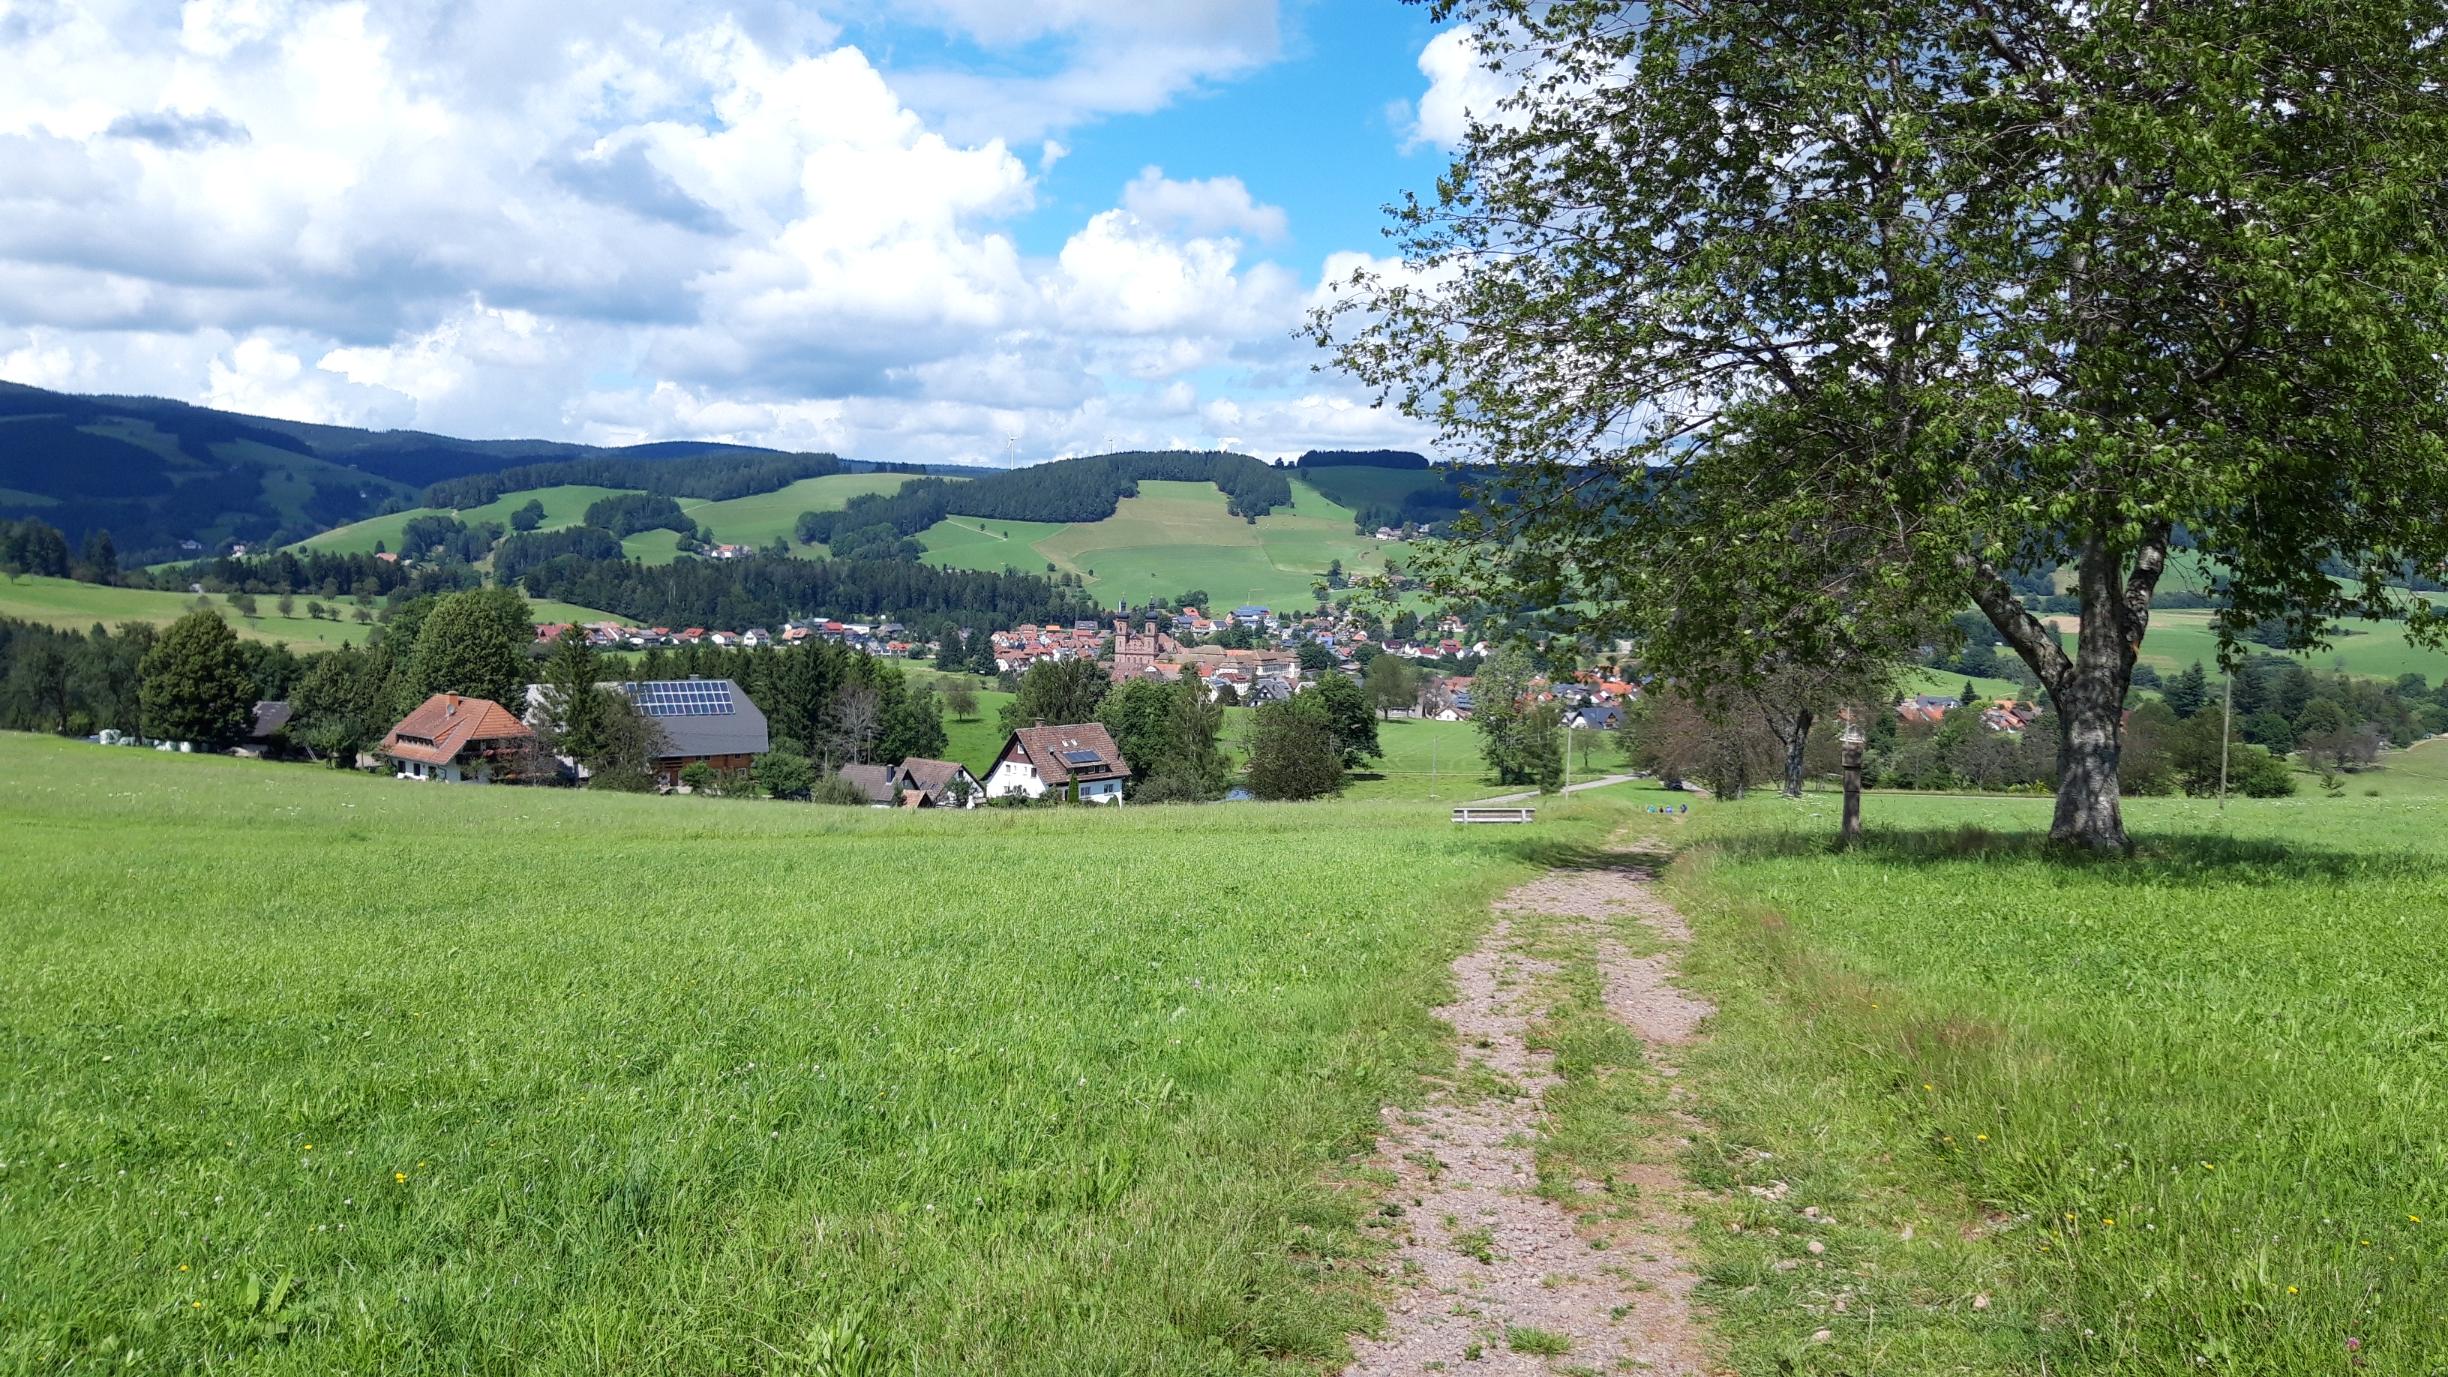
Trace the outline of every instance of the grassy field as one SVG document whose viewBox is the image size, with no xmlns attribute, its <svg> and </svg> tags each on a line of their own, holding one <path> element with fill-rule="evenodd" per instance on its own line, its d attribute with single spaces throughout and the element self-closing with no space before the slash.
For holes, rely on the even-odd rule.
<svg viewBox="0 0 2448 1377">
<path fill-rule="evenodd" d="M 402 784 L 322 771 L 0 736 L 0 810 L 12 881 L 0 903 L 0 1202 L 0 1370 L 303 1373 L 1240 1373 L 1317 1371 L 1372 1314 L 1361 1271 L 1363 1198 L 1335 1184 L 1421 1070 L 1451 1061 L 1449 1034 L 1426 1015 L 1494 890 L 1530 868 L 1529 839 L 1502 828 L 1461 836 L 1420 805 L 1323 805 L 912 815 L 777 804 Z M 1538 843 L 1594 842 L 1620 813 L 1592 802 L 1548 813 Z"/>
<path fill-rule="evenodd" d="M 1060 525 L 960 518 L 941 523 L 922 534 L 929 562 L 957 567 L 1044 572 L 1046 564 L 1083 577 L 1090 592 L 1112 607 L 1204 588 L 1221 607 L 1253 602 L 1279 608 L 1313 604 L 1312 587 L 1338 558 L 1354 575 L 1381 569 L 1388 554 L 1399 556 L 1403 548 L 1354 535 L 1351 512 L 1300 481 L 1293 484 L 1294 508 L 1250 522 L 1230 514 L 1223 494 L 1209 483 L 1148 481 L 1106 521 Z"/>
<path fill-rule="evenodd" d="M 113 628 L 125 622 L 142 622 L 165 627 L 197 608 L 197 595 L 113 587 L 31 575 L 0 579 L 0 616 L 82 632 L 99 623 Z M 296 598 L 297 616 L 283 617 L 277 613 L 277 597 L 257 597 L 258 617 L 245 618 L 219 594 L 206 598 L 240 636 L 285 644 L 301 652 L 364 642 L 372 627 L 352 621 L 355 605 L 344 600 L 323 600 L 341 609 L 341 620 L 316 620 L 303 615 L 309 597 Z"/>
<path fill-rule="evenodd" d="M 528 598 L 532 619 L 538 624 L 561 623 L 580 624 L 601 621 L 612 621 L 626 624 L 629 620 L 606 612 L 556 600 Z"/>
<path fill-rule="evenodd" d="M 804 480 L 771 492 L 718 502 L 684 499 L 679 504 L 694 520 L 710 528 L 719 542 L 764 546 L 778 536 L 789 536 L 801 511 L 839 509 L 854 495 L 896 492 L 908 479 L 906 475 L 842 474 Z M 396 552 L 407 522 L 420 515 L 451 515 L 470 524 L 491 520 L 508 528 L 511 514 L 531 500 L 543 502 L 547 515 L 540 528 L 548 530 L 578 524 L 593 501 L 629 490 L 582 485 L 565 485 L 508 493 L 490 503 L 456 512 L 419 508 L 364 520 L 310 537 L 296 547 L 344 553 L 372 553 L 378 542 Z M 668 563 L 678 555 L 675 533 L 649 530 L 623 541 L 632 556 L 656 563 Z M 793 544 L 799 553 L 822 549 Z"/>
<path fill-rule="evenodd" d="M 958 517 L 935 524 L 919 536 L 927 551 L 924 562 L 945 567 L 998 571 L 1008 566 L 1021 572 L 1043 573 L 1047 559 L 1033 547 L 1036 541 L 1057 535 L 1066 529 L 1062 524 Z"/>
<path fill-rule="evenodd" d="M 1915 667 L 1904 671 L 1897 686 L 1900 695 L 1925 694 L 1957 698 L 1965 682 L 1971 683 L 1984 701 L 2019 700 L 2028 696 L 2022 685 L 2011 679 L 1965 676 L 1932 669 Z"/>
<path fill-rule="evenodd" d="M 2391 680 L 2407 673 L 2419 673 L 2435 684 L 2448 676 L 2448 652 L 2427 650 L 2408 644 L 2400 623 L 2350 619 L 2342 623 L 2328 650 L 2307 652 L 2294 657 L 2315 670 Z M 2216 677 L 2216 637 L 2210 626 L 2212 613 L 2204 609 L 2155 612 L 2138 658 L 2165 673 L 2180 671 L 2197 661 Z M 2061 625 L 2070 637 L 2079 632 L 2080 618 L 2053 614 L 2042 620 Z"/>
<path fill-rule="evenodd" d="M 547 514 L 539 529 L 549 530 L 579 524 L 588 505 L 624 490 L 588 485 L 564 485 L 505 494 L 491 503 L 458 511 L 422 507 L 372 518 L 326 531 L 301 542 L 295 547 L 345 554 L 374 553 L 377 544 L 397 553 L 407 523 L 419 516 L 436 515 L 453 516 L 470 525 L 492 520 L 508 531 L 512 514 L 531 500 L 542 503 Z"/>
<path fill-rule="evenodd" d="M 1701 939 L 1694 973 L 1723 1010 L 1682 1081 L 1709 1127 L 1685 1161 L 1723 1200 L 1701 1222 L 1711 1300 L 1742 1371 L 1820 1373 L 2216 1373 L 2433 1372 L 2448 1364 L 2448 1131 L 2440 1010 L 2448 1005 L 2448 973 L 2435 958 L 2448 887 L 2439 846 L 2448 795 L 2243 802 L 2138 801 L 2128 807 L 2143 853 L 2133 864 L 2064 862 L 2037 848 L 2049 802 L 1872 796 L 1869 846 L 1831 854 L 1832 798 L 1707 806 L 1664 840 L 1691 850 L 1671 876 Z M 2441 759 L 2430 745 L 2400 757 L 2403 784 Z"/>
<path fill-rule="evenodd" d="M 794 553 L 822 555 L 822 547 L 802 544 L 794 536 L 797 517 L 803 512 L 840 510 L 853 496 L 894 494 L 911 479 L 905 474 L 849 473 L 802 480 L 775 491 L 718 502 L 683 502 L 691 517 L 712 531 L 718 542 L 764 547 L 777 538 L 790 539 Z"/>
</svg>

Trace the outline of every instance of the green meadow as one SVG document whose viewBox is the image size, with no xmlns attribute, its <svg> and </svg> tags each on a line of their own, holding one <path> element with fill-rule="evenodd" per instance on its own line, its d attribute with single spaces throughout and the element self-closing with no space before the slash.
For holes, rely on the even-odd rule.
<svg viewBox="0 0 2448 1377">
<path fill-rule="evenodd" d="M 2231 803 L 2145 799 L 2128 805 L 2141 851 L 2132 863 L 2069 862 L 2042 849 L 2049 802 L 1871 795 L 1866 846 L 1834 853 L 1832 796 L 1708 806 L 1657 838 L 1682 854 L 1669 879 L 1698 933 L 1694 980 L 1722 1006 L 1710 1043 L 1685 1058 L 1686 1108 L 1707 1123 L 1683 1162 L 1717 1197 L 1699 1227 L 1711 1301 L 1740 1371 L 1816 1373 L 2212 1373 L 2433 1372 L 2448 1360 L 2448 1087 L 2441 1055 L 2448 976 L 2436 959 L 2448 896 L 2439 840 L 2448 810 L 2437 746 L 2396 756 L 2395 796 L 2330 798 Z"/>
<path fill-rule="evenodd" d="M 1452 1048 L 1430 1010 L 1493 892 L 1530 871 L 1537 846 L 1593 844 L 1620 814 L 1602 801 L 1553 810 L 1535 840 L 1501 828 L 1456 835 L 1434 806 L 1349 804 L 910 814 L 765 803 L 406 784 L 319 770 L 0 736 L 0 819 L 11 882 L 0 902 L 0 1308 L 0 1370 L 300 1373 L 1314 1373 L 1377 1313 L 1356 1260 L 1370 1249 L 1348 1163 Z"/>
<path fill-rule="evenodd" d="M 508 493 L 490 503 L 457 511 L 420 507 L 367 519 L 326 531 L 298 543 L 297 548 L 340 554 L 371 554 L 379 543 L 386 550 L 397 552 L 407 523 L 420 516 L 440 515 L 453 517 L 469 525 L 492 521 L 509 530 L 512 514 L 533 499 L 545 507 L 545 517 L 538 529 L 551 530 L 579 524 L 589 504 L 625 490 L 589 485 L 563 485 Z"/>
<path fill-rule="evenodd" d="M 798 516 L 803 512 L 841 510 L 853 496 L 894 494 L 911 479 L 904 474 L 846 473 L 801 480 L 774 491 L 717 502 L 684 501 L 682 505 L 694 520 L 711 530 L 718 542 L 764 547 L 778 538 L 790 541 L 794 553 L 822 552 L 822 547 L 799 543 L 794 536 Z"/>
<path fill-rule="evenodd" d="M 1313 604 L 1313 588 L 1337 559 L 1354 576 L 1381 570 L 1390 552 L 1399 559 L 1403 548 L 1354 535 L 1351 509 L 1334 503 L 1304 482 L 1293 481 L 1294 506 L 1251 522 L 1232 515 L 1222 492 L 1208 483 L 1147 481 L 1105 521 L 1064 525 L 960 517 L 941 522 L 921 535 L 929 562 L 956 567 L 1043 573 L 1050 563 L 1056 572 L 1079 574 L 1089 591 L 1109 606 L 1140 603 L 1203 588 L 1220 607 L 1252 602 L 1279 608 Z"/>
<path fill-rule="evenodd" d="M 2448 676 L 2448 652 L 2417 647 L 2407 640 L 2401 623 L 2352 618 L 2339 622 L 2327 649 L 2307 651 L 2291 656 L 2314 670 L 2390 680 L 2409 673 L 2418 673 L 2435 683 Z M 2155 611 L 2138 657 L 2164 674 L 2181 670 L 2198 661 L 2216 677 L 2218 640 L 2211 624 L 2212 613 L 2205 610 Z M 2070 639 L 2080 632 L 2080 618 L 2064 615 L 2047 615 L 2042 620 L 2060 626 Z"/>
<path fill-rule="evenodd" d="M 98 623 L 112 628 L 131 621 L 164 627 L 196 609 L 199 595 L 105 586 L 43 576 L 19 575 L 0 577 L 0 616 L 75 631 L 87 631 Z M 220 594 L 202 598 L 242 637 L 283 643 L 302 653 L 364 642 L 372 627 L 354 621 L 355 604 L 345 599 L 319 599 L 340 612 L 340 620 L 312 619 L 303 614 L 307 602 L 319 600 L 302 595 L 294 598 L 295 616 L 279 616 L 277 596 L 258 596 L 256 617 L 245 617 Z"/>
<path fill-rule="evenodd" d="M 719 542 L 765 546 L 778 537 L 790 538 L 801 511 L 840 509 L 855 495 L 892 493 L 909 480 L 906 475 L 855 473 L 802 480 L 773 491 L 717 502 L 683 498 L 679 503 L 692 519 L 709 528 Z M 454 512 L 422 507 L 360 521 L 310 537 L 296 547 L 339 553 L 373 553 L 377 544 L 396 551 L 407 523 L 420 515 L 447 515 L 471 524 L 492 520 L 508 530 L 511 514 L 531 500 L 542 502 L 547 515 L 538 529 L 551 530 L 579 524 L 591 503 L 629 490 L 583 485 L 563 485 L 508 493 L 490 503 Z M 668 530 L 640 532 L 622 542 L 632 557 L 665 564 L 678 557 L 677 536 Z M 793 542 L 796 554 L 822 550 Z"/>
</svg>

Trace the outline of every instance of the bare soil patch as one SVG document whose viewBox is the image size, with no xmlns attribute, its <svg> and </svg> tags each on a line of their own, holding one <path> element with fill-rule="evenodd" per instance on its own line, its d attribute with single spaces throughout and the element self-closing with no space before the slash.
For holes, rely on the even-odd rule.
<svg viewBox="0 0 2448 1377">
<path fill-rule="evenodd" d="M 1455 1082 L 1418 1111 L 1385 1110 L 1379 1158 L 1398 1180 L 1386 1208 L 1400 1211 L 1401 1241 L 1392 1272 L 1401 1288 L 1383 1335 L 1358 1339 L 1347 1377 L 1404 1377 L 1441 1370 L 1491 1374 L 1630 1371 L 1696 1377 L 1717 1371 L 1690 1302 L 1697 1272 L 1690 1264 L 1682 1202 L 1691 1187 L 1666 1163 L 1682 1141 L 1676 1121 L 1661 1126 L 1649 1163 L 1629 1169 L 1639 1204 L 1633 1216 L 1600 1234 L 1577 1225 L 1575 1213 L 1538 1193 L 1537 1149 L 1545 1095 L 1559 1084 L 1549 1055 L 1531 1045 L 1536 984 L 1556 969 L 1524 951 L 1515 915 L 1552 915 L 1594 936 L 1608 1011 L 1643 1038 L 1654 1074 L 1675 1074 L 1662 1055 L 1693 1040 L 1710 1007 L 1672 985 L 1672 951 L 1690 939 L 1681 918 L 1650 890 L 1651 871 L 1626 864 L 1598 869 L 1553 871 L 1509 894 L 1482 944 L 1454 964 L 1459 997 L 1438 1013 L 1456 1029 L 1463 1055 Z M 1629 915 L 1669 950 L 1659 956 L 1633 957 L 1612 929 Z"/>
</svg>

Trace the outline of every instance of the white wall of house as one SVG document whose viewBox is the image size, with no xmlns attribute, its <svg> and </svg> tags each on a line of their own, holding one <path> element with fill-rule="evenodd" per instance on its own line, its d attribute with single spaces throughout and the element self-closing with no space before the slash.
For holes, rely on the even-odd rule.
<svg viewBox="0 0 2448 1377">
<path fill-rule="evenodd" d="M 1078 785 L 1079 801 L 1083 803 L 1100 804 L 1120 804 L 1123 799 L 1123 778 L 1084 782 Z"/>
<path fill-rule="evenodd" d="M 1022 796 L 1032 799 L 1041 798 L 1046 793 L 1046 783 L 1034 767 L 1023 761 L 1013 758 L 998 762 L 986 780 L 986 795 L 991 798 Z"/>
</svg>

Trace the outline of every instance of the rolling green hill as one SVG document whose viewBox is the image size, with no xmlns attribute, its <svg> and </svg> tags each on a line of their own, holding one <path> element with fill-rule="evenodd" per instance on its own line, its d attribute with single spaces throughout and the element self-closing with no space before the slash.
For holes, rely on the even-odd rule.
<svg viewBox="0 0 2448 1377">
<path fill-rule="evenodd" d="M 723 501 L 678 498 L 679 505 L 694 520 L 710 529 L 718 542 L 762 546 L 790 534 L 800 512 L 840 509 L 852 496 L 893 493 L 910 479 L 904 474 L 853 473 L 802 480 L 775 491 Z M 507 493 L 483 505 L 454 511 L 423 506 L 360 521 L 298 541 L 297 548 L 339 553 L 371 553 L 378 541 L 396 551 L 406 523 L 422 515 L 448 515 L 471 525 L 488 521 L 508 527 L 511 514 L 531 500 L 541 501 L 547 513 L 539 529 L 551 530 L 579 524 L 591 502 L 635 490 L 586 485 L 560 485 Z M 676 533 L 660 529 L 636 533 L 622 541 L 630 556 L 651 563 L 666 563 L 679 557 Z M 795 552 L 821 555 L 822 549 L 793 542 Z"/>
<path fill-rule="evenodd" d="M 681 441 L 615 448 L 539 440 L 470 440 L 413 432 L 380 432 L 227 413 L 162 399 L 65 394 L 0 381 L 0 518 L 37 517 L 65 531 L 73 543 L 98 528 L 112 532 L 123 562 L 149 564 L 178 558 L 187 539 L 216 552 L 230 543 L 291 543 L 416 499 L 428 485 L 532 465 L 604 460 L 651 466 L 710 458 L 755 463 L 808 457 L 725 443 Z"/>
<path fill-rule="evenodd" d="M 488 504 L 459 511 L 420 507 L 375 517 L 330 530 L 297 543 L 297 548 L 340 554 L 372 553 L 379 542 L 386 550 L 398 551 L 405 524 L 420 516 L 437 515 L 452 516 L 470 525 L 490 520 L 508 529 L 512 513 L 531 500 L 542 502 L 547 514 L 539 529 L 557 529 L 579 523 L 588 504 L 621 490 L 585 485 L 563 485 L 508 494 Z"/>
<path fill-rule="evenodd" d="M 1147 481 L 1106 520 L 1062 525 L 961 517 L 942 521 L 922 534 L 929 562 L 960 568 L 1042 570 L 1047 566 L 1082 577 L 1090 593 L 1110 607 L 1203 589 L 1221 606 L 1250 602 L 1279 607 L 1304 606 L 1313 602 L 1312 588 L 1336 559 L 1353 575 L 1379 571 L 1390 554 L 1398 559 L 1405 547 L 1354 535 L 1352 512 L 1302 481 L 1293 483 L 1294 508 L 1248 521 L 1229 513 L 1224 495 L 1209 483 Z"/>
<path fill-rule="evenodd" d="M 198 608 L 198 595 L 111 587 L 46 577 L 22 576 L 0 579 L 0 616 L 80 632 L 99 624 L 115 627 L 128 621 L 164 627 Z M 279 616 L 275 597 L 258 597 L 258 616 L 246 618 L 221 595 L 203 598 L 240 636 L 285 644 L 298 651 L 324 650 L 363 642 L 372 628 L 353 620 L 355 604 L 338 600 L 322 600 L 339 610 L 341 620 L 309 619 L 303 611 L 310 597 L 295 598 L 296 616 Z"/>
<path fill-rule="evenodd" d="M 2420 673 L 2436 684 L 2448 676 L 2448 652 L 2428 650 L 2409 644 L 2400 623 L 2350 619 L 2342 623 L 2328 650 L 2302 652 L 2291 657 L 2314 669 L 2389 680 L 2408 673 Z M 2165 673 L 2180 671 L 2198 661 L 2216 677 L 2217 636 L 2210 626 L 2213 613 L 2205 610 L 2155 611 L 2138 658 Z M 2053 614 L 2041 620 L 2061 627 L 2071 639 L 2080 633 L 2080 618 Z"/>
<path fill-rule="evenodd" d="M 696 503 L 684 500 L 681 504 L 697 522 L 711 530 L 718 542 L 763 547 L 778 538 L 791 540 L 794 552 L 820 551 L 822 547 L 800 544 L 793 535 L 797 517 L 803 512 L 841 510 L 852 498 L 864 495 L 887 495 L 898 492 L 910 479 L 910 475 L 883 473 L 848 473 L 801 480 L 776 491 L 719 502 Z"/>
</svg>

